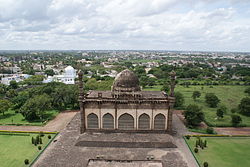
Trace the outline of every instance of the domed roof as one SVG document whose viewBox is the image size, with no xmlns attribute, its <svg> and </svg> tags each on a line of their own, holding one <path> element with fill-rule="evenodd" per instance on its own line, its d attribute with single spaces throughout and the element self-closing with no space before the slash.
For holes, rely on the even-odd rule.
<svg viewBox="0 0 250 167">
<path fill-rule="evenodd" d="M 71 66 L 67 66 L 65 69 L 65 71 L 74 71 L 74 68 Z"/>
<path fill-rule="evenodd" d="M 76 74 L 75 70 L 72 66 L 68 66 L 65 68 L 65 72 L 64 75 L 71 76 L 75 76 Z"/>
<path fill-rule="evenodd" d="M 139 80 L 137 76 L 131 71 L 127 69 L 125 70 L 124 70 L 117 75 L 114 81 L 112 89 L 114 91 L 130 92 L 135 91 L 140 91 Z"/>
</svg>

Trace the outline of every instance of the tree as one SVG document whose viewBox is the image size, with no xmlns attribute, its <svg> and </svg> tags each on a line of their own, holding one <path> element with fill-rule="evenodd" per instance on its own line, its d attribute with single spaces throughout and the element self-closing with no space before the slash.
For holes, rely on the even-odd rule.
<svg viewBox="0 0 250 167">
<path fill-rule="evenodd" d="M 29 91 L 21 91 L 23 92 L 19 92 L 18 95 L 12 98 L 13 108 L 15 110 L 19 110 L 22 106 L 30 97 L 29 93 L 27 92 Z"/>
<path fill-rule="evenodd" d="M 237 127 L 242 121 L 241 117 L 238 115 L 235 114 L 231 115 L 231 117 L 232 120 L 231 121 L 233 126 Z"/>
<path fill-rule="evenodd" d="M 23 84 L 34 85 L 38 85 L 42 84 L 42 82 L 44 78 L 44 76 L 42 75 L 34 75 L 28 78 L 23 81 L 25 83 Z"/>
<path fill-rule="evenodd" d="M 170 91 L 169 82 L 164 82 L 163 87 L 162 86 L 161 91 L 163 91 L 167 93 Z"/>
<path fill-rule="evenodd" d="M 45 111 L 49 109 L 50 109 L 51 105 L 51 98 L 46 94 L 42 94 L 44 95 L 36 95 L 28 100 L 20 109 L 20 111 L 24 117 L 28 120 L 42 119 L 45 113 L 43 112 Z"/>
<path fill-rule="evenodd" d="M 149 78 L 145 75 L 143 76 L 141 76 L 140 79 L 140 84 L 144 89 L 148 84 L 148 80 Z"/>
<path fill-rule="evenodd" d="M 242 99 L 239 105 L 239 110 L 241 114 L 248 116 L 250 116 L 250 97 L 246 97 Z"/>
<path fill-rule="evenodd" d="M 9 89 L 17 89 L 18 87 L 18 83 L 16 81 L 12 80 L 13 81 L 10 81 Z"/>
<path fill-rule="evenodd" d="M 248 94 L 250 97 L 250 87 L 246 88 L 244 92 Z"/>
<path fill-rule="evenodd" d="M 197 97 L 198 99 L 201 95 L 202 94 L 198 91 L 194 91 L 192 95 L 192 97 L 195 101 Z"/>
<path fill-rule="evenodd" d="M 205 100 L 206 102 L 209 106 L 210 107 L 214 108 L 218 106 L 218 104 L 220 101 L 220 99 L 213 93 L 207 93 L 205 96 Z"/>
<path fill-rule="evenodd" d="M 12 98 L 14 97 L 17 96 L 17 91 L 13 89 L 9 89 L 6 93 L 5 95 L 7 96 L 5 97 Z"/>
<path fill-rule="evenodd" d="M 220 106 L 217 110 L 216 114 L 218 118 L 223 118 L 225 113 L 227 112 L 227 110 L 226 106 L 222 105 L 223 106 Z"/>
<path fill-rule="evenodd" d="M 183 107 L 185 100 L 184 102 L 184 97 L 182 93 L 178 92 L 176 92 L 174 93 L 175 97 L 175 102 L 174 107 Z"/>
<path fill-rule="evenodd" d="M 4 116 L 4 112 L 8 111 L 8 110 L 11 106 L 11 102 L 8 100 L 4 99 L 0 99 L 0 113 L 3 113 Z"/>
<path fill-rule="evenodd" d="M 204 114 L 199 106 L 194 104 L 190 104 L 190 106 L 189 104 L 184 112 L 184 116 L 186 120 L 188 125 L 193 126 L 198 126 L 203 120 L 204 122 Z"/>
<path fill-rule="evenodd" d="M 55 75 L 55 71 L 54 73 L 53 69 L 48 69 L 50 70 L 46 70 L 45 73 L 46 75 L 51 76 Z"/>
<path fill-rule="evenodd" d="M 91 90 L 96 90 L 98 88 L 98 84 L 95 78 L 91 78 L 87 80 L 89 81 L 86 82 L 86 89 Z"/>
</svg>

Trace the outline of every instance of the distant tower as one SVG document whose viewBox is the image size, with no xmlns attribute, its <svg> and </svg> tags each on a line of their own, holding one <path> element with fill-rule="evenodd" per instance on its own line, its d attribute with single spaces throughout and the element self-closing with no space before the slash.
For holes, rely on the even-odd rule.
<svg viewBox="0 0 250 167">
<path fill-rule="evenodd" d="M 170 102 L 173 102 L 169 104 L 168 113 L 168 122 L 167 131 L 170 133 L 172 133 L 172 121 L 173 113 L 172 109 L 175 101 L 174 92 L 176 81 L 175 82 L 176 74 L 174 71 L 170 72 L 170 94 L 169 98 L 173 100 L 170 100 Z"/>
<path fill-rule="evenodd" d="M 86 132 L 84 131 L 86 130 L 85 123 L 85 103 L 84 99 L 83 84 L 83 72 L 81 71 L 80 70 L 78 74 L 79 84 L 78 82 L 79 90 L 79 99 L 78 99 L 80 107 L 80 117 L 81 119 L 80 124 L 81 122 L 80 129 L 80 133 Z"/>
</svg>

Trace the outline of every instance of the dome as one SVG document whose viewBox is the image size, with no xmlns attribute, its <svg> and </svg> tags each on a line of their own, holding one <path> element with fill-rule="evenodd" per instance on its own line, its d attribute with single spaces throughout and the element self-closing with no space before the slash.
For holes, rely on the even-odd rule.
<svg viewBox="0 0 250 167">
<path fill-rule="evenodd" d="M 135 91 L 140 91 L 139 80 L 137 76 L 131 71 L 127 69 L 125 70 L 124 70 L 117 75 L 114 81 L 112 89 L 114 91 L 130 92 Z"/>
<path fill-rule="evenodd" d="M 71 76 L 77 75 L 75 73 L 75 69 L 71 66 L 67 66 L 65 69 L 65 75 L 73 75 Z"/>
<path fill-rule="evenodd" d="M 65 72 L 69 72 L 67 71 L 71 72 L 75 70 L 74 69 L 72 66 L 68 66 L 65 68 Z"/>
</svg>

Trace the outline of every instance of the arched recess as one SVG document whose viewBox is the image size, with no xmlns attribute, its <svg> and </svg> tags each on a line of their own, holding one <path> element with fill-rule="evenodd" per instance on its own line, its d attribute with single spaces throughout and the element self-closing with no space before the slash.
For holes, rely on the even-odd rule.
<svg viewBox="0 0 250 167">
<path fill-rule="evenodd" d="M 134 130 L 134 119 L 130 114 L 124 113 L 126 114 L 123 114 L 119 117 L 118 122 L 118 129 L 123 130 Z"/>
<path fill-rule="evenodd" d="M 157 114 L 154 119 L 154 129 L 157 130 L 164 130 L 165 128 L 166 123 L 166 119 L 164 115 L 162 114 Z"/>
<path fill-rule="evenodd" d="M 150 119 L 149 115 L 144 113 L 145 114 L 143 114 L 139 116 L 138 129 L 143 130 L 149 130 L 150 128 Z"/>
<path fill-rule="evenodd" d="M 99 127 L 98 118 L 96 114 L 92 113 L 88 115 L 87 118 L 87 128 L 92 129 L 98 129 Z"/>
<path fill-rule="evenodd" d="M 110 114 L 108 113 L 104 115 L 102 119 L 102 124 L 103 122 L 102 127 L 104 129 L 114 129 L 114 117 Z"/>
</svg>

